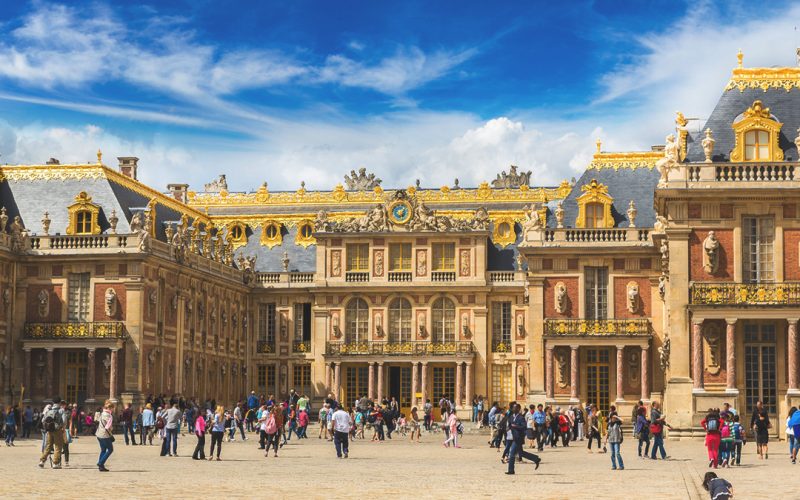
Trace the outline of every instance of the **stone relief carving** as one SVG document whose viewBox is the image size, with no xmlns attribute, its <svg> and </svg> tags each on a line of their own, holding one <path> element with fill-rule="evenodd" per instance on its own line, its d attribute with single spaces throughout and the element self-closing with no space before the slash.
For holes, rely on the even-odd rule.
<svg viewBox="0 0 800 500">
<path fill-rule="evenodd" d="M 640 355 L 636 351 L 630 350 L 627 355 L 628 371 L 631 382 L 638 382 L 640 373 L 639 365 L 640 361 Z"/>
<path fill-rule="evenodd" d="M 376 337 L 379 338 L 383 338 L 384 336 L 383 321 L 383 317 L 381 313 L 376 313 L 374 320 L 375 321 L 375 325 Z"/>
<path fill-rule="evenodd" d="M 711 163 L 715 142 L 711 129 L 707 128 L 705 131 L 705 136 L 701 143 L 704 152 L 705 158 L 705 163 Z"/>
<path fill-rule="evenodd" d="M 670 364 L 670 349 L 671 341 L 667 335 L 664 339 L 662 346 L 658 348 L 659 358 L 659 363 L 662 371 L 666 371 Z"/>
<path fill-rule="evenodd" d="M 470 257 L 470 251 L 467 249 L 460 249 L 460 276 L 470 276 L 471 272 Z"/>
<path fill-rule="evenodd" d="M 525 394 L 526 382 L 525 370 L 525 366 L 520 363 L 517 367 L 517 392 L 518 396 L 522 396 Z"/>
<path fill-rule="evenodd" d="M 5 233 L 8 221 L 9 218 L 7 214 L 7 210 L 5 206 L 4 206 L 0 208 L 0 233 Z"/>
<path fill-rule="evenodd" d="M 332 251 L 331 254 L 332 259 L 331 268 L 331 276 L 341 276 L 341 251 Z"/>
<path fill-rule="evenodd" d="M 377 276 L 383 276 L 384 272 L 384 254 L 381 250 L 374 253 L 374 274 Z"/>
<path fill-rule="evenodd" d="M 204 189 L 206 193 L 218 193 L 223 190 L 227 191 L 228 188 L 225 174 L 220 174 L 217 178 L 208 183 L 204 184 Z"/>
<path fill-rule="evenodd" d="M 463 337 L 468 339 L 472 337 L 469 325 L 469 317 L 467 313 L 466 312 L 461 315 L 462 333 Z"/>
<path fill-rule="evenodd" d="M 417 315 L 417 320 L 419 335 L 423 339 L 427 337 L 426 322 L 425 313 L 420 311 Z"/>
<path fill-rule="evenodd" d="M 559 387 L 564 388 L 569 384 L 567 373 L 567 357 L 566 353 L 562 350 L 557 350 L 555 356 L 557 368 L 557 382 Z"/>
<path fill-rule="evenodd" d="M 331 322 L 333 334 L 334 338 L 341 338 L 342 334 L 340 327 L 340 317 L 338 312 L 334 312 L 331 316 Z"/>
<path fill-rule="evenodd" d="M 515 189 L 524 186 L 529 186 L 532 173 L 531 171 L 523 172 L 517 172 L 518 167 L 514 165 L 511 165 L 508 173 L 504 171 L 497 175 L 496 179 L 491 182 L 493 188 L 510 188 Z"/>
<path fill-rule="evenodd" d="M 41 290 L 37 295 L 37 309 L 38 315 L 42 318 L 46 318 L 49 314 L 50 294 L 45 290 Z"/>
<path fill-rule="evenodd" d="M 663 187 L 667 185 L 669 173 L 673 168 L 677 168 L 679 161 L 680 147 L 678 143 L 676 142 L 674 134 L 671 134 L 666 137 L 666 142 L 664 150 L 665 156 L 657 161 L 655 166 L 660 173 L 659 187 Z"/>
<path fill-rule="evenodd" d="M 108 317 L 113 317 L 116 315 L 117 307 L 117 296 L 116 291 L 112 287 L 107 288 L 104 296 L 105 314 Z"/>
<path fill-rule="evenodd" d="M 519 313 L 518 313 L 516 317 L 517 329 L 517 333 L 519 338 L 524 338 L 525 336 L 524 314 L 521 312 Z"/>
<path fill-rule="evenodd" d="M 344 175 L 346 190 L 351 191 L 363 191 L 372 190 L 381 184 L 382 180 L 378 178 L 372 173 L 366 174 L 366 168 L 363 167 L 358 169 L 358 175 L 353 169 L 348 177 L 348 175 Z"/>
<path fill-rule="evenodd" d="M 669 248 L 668 243 L 666 239 L 663 239 L 661 245 L 660 244 L 661 262 L 662 272 L 667 273 L 669 269 Z"/>
<path fill-rule="evenodd" d="M 634 281 L 630 281 L 626 287 L 626 298 L 627 310 L 631 313 L 636 313 L 639 308 L 639 302 L 640 296 L 639 287 L 638 283 Z"/>
<path fill-rule="evenodd" d="M 427 252 L 423 250 L 417 251 L 417 276 L 423 276 L 427 274 Z"/>
<path fill-rule="evenodd" d="M 10 231 L 11 233 L 11 246 L 13 252 L 20 252 L 24 251 L 27 245 L 27 232 L 21 219 L 20 216 L 15 216 L 11 225 Z"/>
<path fill-rule="evenodd" d="M 709 354 L 707 366 L 709 373 L 716 374 L 721 370 L 720 360 L 721 356 L 721 340 L 722 336 L 720 330 L 716 324 L 712 323 L 706 327 L 704 332 Z"/>
<path fill-rule="evenodd" d="M 544 226 L 544 222 L 541 218 L 539 211 L 532 205 L 524 207 L 525 219 L 522 224 L 523 233 L 533 230 L 541 230 Z"/>
<path fill-rule="evenodd" d="M 562 282 L 558 282 L 555 287 L 554 293 L 555 301 L 554 299 L 556 313 L 563 314 L 567 311 L 567 303 L 568 299 L 566 285 Z"/>
<path fill-rule="evenodd" d="M 666 276 L 662 275 L 659 278 L 658 288 L 658 292 L 661 300 L 663 301 L 665 300 L 666 288 L 667 280 Z"/>
<path fill-rule="evenodd" d="M 719 260 L 719 249 L 720 245 L 714 231 L 709 231 L 708 235 L 703 243 L 703 267 L 706 273 L 713 274 L 717 272 Z"/>
</svg>

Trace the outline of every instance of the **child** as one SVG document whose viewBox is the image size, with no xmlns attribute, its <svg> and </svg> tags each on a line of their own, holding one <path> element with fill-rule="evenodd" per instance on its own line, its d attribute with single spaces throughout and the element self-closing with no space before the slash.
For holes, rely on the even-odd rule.
<svg viewBox="0 0 800 500">
<path fill-rule="evenodd" d="M 743 445 L 746 444 L 745 434 L 743 426 L 739 423 L 739 415 L 737 414 L 733 416 L 732 434 L 734 441 L 734 447 L 729 459 L 729 465 L 733 463 L 734 458 L 737 466 L 740 465 L 741 454 Z"/>
<path fill-rule="evenodd" d="M 707 472 L 704 477 L 703 484 L 704 489 L 708 491 L 712 500 L 729 500 L 733 498 L 733 487 L 729 482 L 721 478 L 718 478 L 714 472 Z"/>
<path fill-rule="evenodd" d="M 397 430 L 397 431 L 400 435 L 405 436 L 406 436 L 407 432 L 407 423 L 405 417 L 405 416 L 402 412 L 397 420 L 396 426 Z"/>
<path fill-rule="evenodd" d="M 325 403 L 319 412 L 320 429 L 318 437 L 320 440 L 324 436 L 326 440 L 328 440 L 327 423 L 327 416 L 329 409 L 329 404 Z"/>
</svg>

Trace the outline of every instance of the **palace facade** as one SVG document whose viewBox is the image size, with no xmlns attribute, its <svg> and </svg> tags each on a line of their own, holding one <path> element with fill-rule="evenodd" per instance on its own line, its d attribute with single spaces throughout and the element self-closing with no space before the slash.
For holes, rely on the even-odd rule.
<svg viewBox="0 0 800 500">
<path fill-rule="evenodd" d="M 568 405 L 583 402 L 617 406 L 625 416 L 637 400 L 662 401 L 675 438 L 696 435 L 705 409 L 727 402 L 747 414 L 760 399 L 775 418 L 785 417 L 790 406 L 799 404 L 797 325 L 800 315 L 800 117 L 800 68 L 743 68 L 740 60 L 707 122 L 694 125 L 679 112 L 667 144 L 641 152 L 606 152 L 598 141 L 596 154 L 579 179 L 551 187 L 530 187 L 530 173 L 511 169 L 476 187 L 385 186 L 362 168 L 329 191 L 271 192 L 266 183 L 254 192 L 229 192 L 225 175 L 197 190 L 175 183 L 162 192 L 137 181 L 138 158 L 121 156 L 118 167 L 106 166 L 99 151 L 96 164 L 62 165 L 54 158 L 42 165 L 0 166 L 0 385 L 3 401 L 40 403 L 57 395 L 84 405 L 110 398 L 138 404 L 149 394 L 163 393 L 235 401 L 250 392 L 285 394 L 292 388 L 319 400 L 331 391 L 348 403 L 361 396 L 397 398 L 404 409 L 446 396 L 467 412 L 475 394 L 504 403 L 513 400 Z"/>
</svg>

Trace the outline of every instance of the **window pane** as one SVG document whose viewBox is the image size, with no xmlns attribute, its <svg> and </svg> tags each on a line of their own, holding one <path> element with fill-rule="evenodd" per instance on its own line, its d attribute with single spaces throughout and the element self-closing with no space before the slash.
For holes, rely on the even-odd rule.
<svg viewBox="0 0 800 500">
<path fill-rule="evenodd" d="M 762 145 L 764 144 L 768 144 L 769 141 L 769 137 L 767 132 L 762 130 L 758 132 L 758 143 Z"/>
<path fill-rule="evenodd" d="M 585 305 L 586 317 L 589 319 L 606 319 L 607 315 L 607 268 L 603 267 L 586 267 L 584 284 L 585 288 Z"/>
<path fill-rule="evenodd" d="M 411 271 L 411 243 L 399 243 L 397 244 L 390 244 L 389 249 L 389 271 Z"/>
<path fill-rule="evenodd" d="M 397 298 L 392 301 L 389 310 L 389 342 L 406 342 L 411 340 L 411 306 L 409 301 L 403 298 Z"/>
<path fill-rule="evenodd" d="M 347 306 L 346 313 L 346 338 L 347 342 L 359 342 L 368 340 L 369 309 L 366 303 L 363 299 L 358 298 L 350 301 Z"/>
<path fill-rule="evenodd" d="M 369 244 L 347 244 L 347 271 L 365 272 L 368 271 L 368 256 Z"/>
<path fill-rule="evenodd" d="M 434 303 L 432 309 L 433 342 L 449 342 L 455 340 L 455 309 L 452 301 L 446 298 L 439 298 Z"/>
<path fill-rule="evenodd" d="M 760 159 L 764 160 L 769 158 L 769 147 L 766 145 L 760 145 L 759 148 L 758 159 Z"/>
<path fill-rule="evenodd" d="M 455 243 L 433 243 L 433 262 L 432 271 L 451 271 L 455 269 L 454 261 L 455 253 Z"/>
</svg>

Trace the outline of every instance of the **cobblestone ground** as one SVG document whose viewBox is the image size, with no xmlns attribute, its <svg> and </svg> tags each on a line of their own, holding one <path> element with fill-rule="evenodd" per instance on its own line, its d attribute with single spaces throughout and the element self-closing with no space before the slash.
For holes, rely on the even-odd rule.
<svg viewBox="0 0 800 500">
<path fill-rule="evenodd" d="M 490 494 L 496 498 L 534 496 L 545 499 L 610 498 L 650 497 L 661 500 L 709 498 L 700 485 L 707 464 L 704 447 L 700 441 L 666 442 L 670 460 L 656 461 L 637 459 L 635 441 L 627 436 L 622 449 L 626 470 L 611 471 L 609 454 L 589 454 L 581 441 L 568 448 L 546 449 L 541 455 L 543 461 L 538 471 L 529 463 L 517 466 L 517 476 L 504 476 L 505 466 L 500 464 L 500 454 L 488 448 L 486 435 L 465 435 L 461 449 L 445 449 L 441 443 L 441 434 L 424 435 L 422 444 L 413 444 L 401 437 L 380 444 L 359 440 L 351 445 L 349 460 L 336 460 L 333 445 L 315 436 L 301 442 L 293 440 L 279 452 L 279 458 L 264 458 L 255 441 L 224 443 L 221 462 L 198 462 L 190 458 L 196 440 L 188 435 L 179 440 L 179 458 L 159 457 L 159 446 L 126 446 L 118 434 L 114 453 L 107 464 L 111 473 L 99 473 L 95 466 L 99 447 L 94 437 L 82 437 L 72 443 L 69 469 L 55 470 L 37 468 L 40 442 L 21 439 L 14 448 L 0 447 L 0 498 L 73 497 L 96 498 L 100 495 L 122 498 L 142 498 L 146 496 L 236 498 L 260 496 L 279 498 L 300 494 L 305 498 L 335 498 L 362 497 L 372 492 L 382 497 L 421 498 Z M 741 467 L 716 471 L 734 484 L 737 498 L 800 498 L 800 465 L 791 466 L 785 442 L 772 443 L 769 461 L 757 460 L 753 443 L 746 445 Z"/>
</svg>

